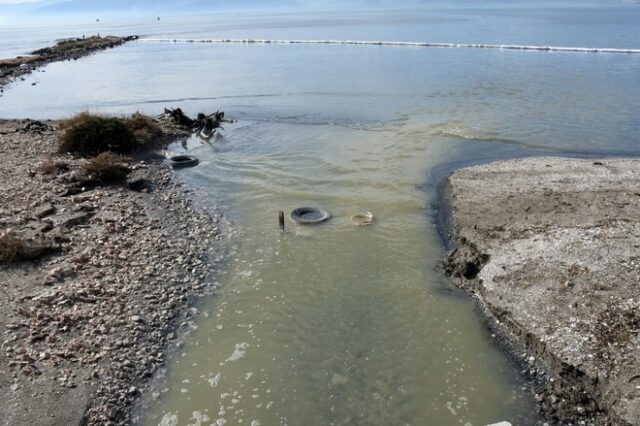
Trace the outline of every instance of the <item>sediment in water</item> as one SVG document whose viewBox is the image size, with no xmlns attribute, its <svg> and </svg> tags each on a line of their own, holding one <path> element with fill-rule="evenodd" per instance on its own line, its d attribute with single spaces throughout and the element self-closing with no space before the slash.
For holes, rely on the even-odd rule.
<svg viewBox="0 0 640 426">
<path fill-rule="evenodd" d="M 554 424 L 640 425 L 640 255 L 640 159 L 611 159 L 530 158 L 521 160 L 501 161 L 459 170 L 447 179 L 444 189 L 445 202 L 449 204 L 451 216 L 451 240 L 456 248 L 445 257 L 444 268 L 456 284 L 474 294 L 493 325 L 505 335 L 528 367 L 523 370 L 537 383 L 536 396 L 542 413 Z"/>
</svg>

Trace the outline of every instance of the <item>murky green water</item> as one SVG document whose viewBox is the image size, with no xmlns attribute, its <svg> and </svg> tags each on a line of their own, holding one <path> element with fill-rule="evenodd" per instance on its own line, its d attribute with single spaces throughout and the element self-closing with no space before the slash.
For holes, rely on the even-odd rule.
<svg viewBox="0 0 640 426">
<path fill-rule="evenodd" d="M 444 159 L 446 144 L 437 144 L 428 127 L 402 120 L 389 128 L 362 130 L 328 125 L 238 124 L 228 127 L 225 140 L 216 142 L 214 147 L 191 140 L 190 151 L 204 160 L 202 166 L 184 172 L 183 177 L 220 202 L 234 220 L 239 245 L 220 281 L 220 294 L 203 307 L 197 329 L 176 355 L 165 378 L 159 381 L 151 408 L 144 415 L 144 424 L 351 425 L 482 425 L 508 419 L 519 425 L 535 423 L 531 398 L 522 391 L 515 373 L 494 345 L 470 299 L 455 292 L 436 269 L 443 252 L 427 206 L 433 194 L 416 189 L 424 181 L 427 170 Z M 335 216 L 328 224 L 302 228 L 287 220 L 287 233 L 278 232 L 277 211 L 308 205 L 326 208 Z M 373 226 L 357 227 L 349 219 L 354 212 L 372 211 L 377 219 Z"/>
</svg>

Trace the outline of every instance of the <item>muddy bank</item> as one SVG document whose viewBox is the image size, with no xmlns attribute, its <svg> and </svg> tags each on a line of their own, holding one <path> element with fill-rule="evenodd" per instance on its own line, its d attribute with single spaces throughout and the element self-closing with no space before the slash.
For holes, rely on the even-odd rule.
<svg viewBox="0 0 640 426">
<path fill-rule="evenodd" d="M 525 352 L 518 354 L 529 364 L 525 371 L 538 385 L 536 395 L 541 411 L 553 424 L 640 425 L 640 159 L 600 159 L 532 158 L 522 160 L 502 161 L 460 170 L 452 174 L 446 183 L 445 196 L 451 210 L 451 238 L 456 248 L 446 258 L 444 268 L 458 285 L 475 294 L 491 321 Z"/>
<path fill-rule="evenodd" d="M 198 312 L 192 308 L 199 298 L 214 291 L 205 283 L 213 262 L 219 255 L 210 249 L 221 236 L 220 218 L 193 206 L 188 192 L 177 183 L 171 170 L 158 161 L 136 160 L 127 184 L 78 189 L 79 170 L 85 160 L 57 152 L 59 132 L 53 122 L 38 123 L 0 120 L 0 150 L 4 153 L 0 166 L 0 235 L 10 230 L 24 240 L 56 249 L 34 262 L 16 262 L 0 265 L 0 420 L 1 425 L 131 424 L 130 409 L 155 370 L 165 362 L 165 348 L 175 337 L 177 329 Z"/>
<path fill-rule="evenodd" d="M 83 57 L 104 49 L 116 47 L 130 41 L 139 39 L 137 36 L 118 37 L 112 36 L 100 37 L 99 35 L 86 38 L 68 39 L 59 41 L 55 46 L 45 48 L 34 51 L 30 55 L 7 59 L 0 59 L 0 97 L 4 87 L 11 82 L 44 66 L 52 62 L 68 60 L 76 60 Z"/>
</svg>

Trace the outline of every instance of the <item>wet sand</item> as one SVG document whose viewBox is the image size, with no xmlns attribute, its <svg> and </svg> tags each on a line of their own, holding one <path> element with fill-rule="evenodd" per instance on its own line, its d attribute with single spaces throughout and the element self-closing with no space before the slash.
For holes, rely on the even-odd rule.
<svg viewBox="0 0 640 426">
<path fill-rule="evenodd" d="M 613 159 L 530 158 L 521 160 L 501 161 L 459 170 L 448 178 L 444 187 L 444 198 L 450 213 L 450 238 L 455 248 L 445 259 L 444 268 L 456 284 L 474 294 L 493 326 L 504 335 L 513 352 L 523 362 L 523 373 L 532 380 L 541 412 L 554 424 L 640 425 L 640 204 L 640 160 L 627 158 Z"/>
</svg>

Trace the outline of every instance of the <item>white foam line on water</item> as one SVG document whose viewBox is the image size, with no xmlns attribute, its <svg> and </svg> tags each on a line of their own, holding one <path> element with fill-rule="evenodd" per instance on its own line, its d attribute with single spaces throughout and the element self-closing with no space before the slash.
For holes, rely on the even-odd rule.
<svg viewBox="0 0 640 426">
<path fill-rule="evenodd" d="M 175 43 L 214 43 L 237 44 L 313 44 L 336 45 L 352 45 L 385 46 L 421 47 L 436 48 L 465 48 L 488 49 L 520 50 L 533 51 L 562 52 L 595 53 L 632 54 L 640 54 L 640 49 L 600 48 L 549 46 L 523 45 L 495 44 L 448 43 L 411 42 L 397 41 L 367 41 L 345 40 L 276 40 L 254 39 L 173 39 L 145 38 L 141 41 L 152 42 Z"/>
</svg>

